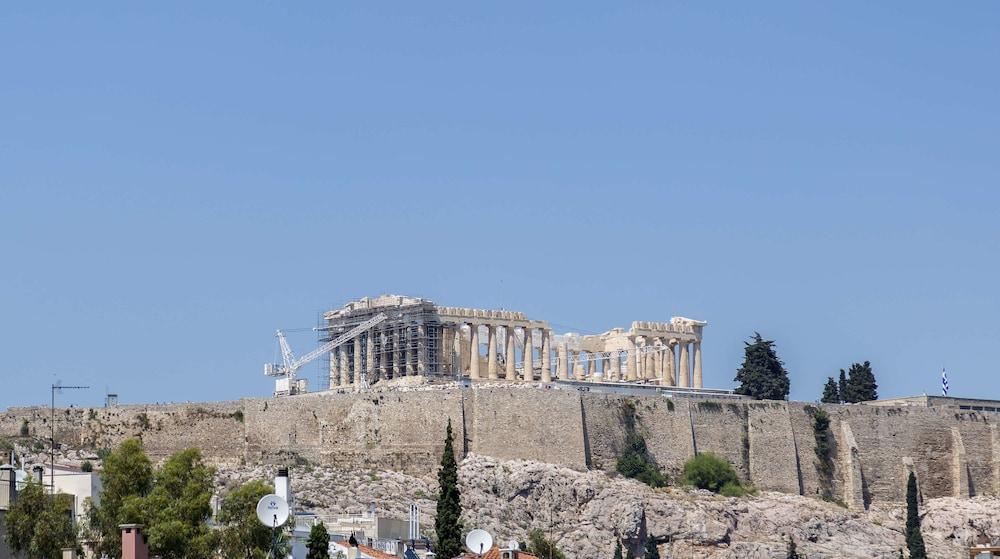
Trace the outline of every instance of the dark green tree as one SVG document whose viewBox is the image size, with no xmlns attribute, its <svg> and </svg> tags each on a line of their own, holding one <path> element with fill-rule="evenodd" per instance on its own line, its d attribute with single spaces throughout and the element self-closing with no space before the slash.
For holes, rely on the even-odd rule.
<svg viewBox="0 0 1000 559">
<path fill-rule="evenodd" d="M 207 521 L 211 515 L 211 500 L 215 470 L 204 462 L 200 450 L 191 448 L 172 454 L 156 472 L 153 488 L 144 501 L 142 507 L 151 554 L 155 554 L 167 559 L 209 559 L 217 545 L 217 534 L 208 528 Z"/>
<path fill-rule="evenodd" d="M 90 506 L 88 516 L 90 523 L 86 530 L 86 538 L 96 542 L 96 554 L 117 557 L 121 557 L 121 543 L 120 524 L 145 522 L 141 506 L 142 500 L 152 488 L 153 480 L 153 471 L 152 464 L 142 448 L 141 442 L 136 439 L 128 439 L 104 458 L 101 476 L 103 487 L 99 506 Z"/>
<path fill-rule="evenodd" d="M 4 519 L 7 544 L 15 554 L 25 553 L 29 559 L 60 559 L 64 547 L 76 547 L 76 535 L 69 512 L 72 506 L 72 496 L 64 494 L 48 495 L 39 483 L 29 482 L 20 492 Z"/>
<path fill-rule="evenodd" d="M 756 399 L 782 400 L 787 398 L 790 387 L 790 383 L 788 375 L 774 350 L 774 342 L 770 340 L 764 340 L 759 333 L 755 333 L 751 342 L 745 342 L 745 358 L 743 364 L 737 372 L 735 379 L 741 385 L 736 389 L 737 393 L 750 396 Z"/>
<path fill-rule="evenodd" d="M 800 555 L 797 552 L 797 547 L 794 539 L 790 538 L 788 544 L 786 558 L 789 559 L 800 559 Z"/>
<path fill-rule="evenodd" d="M 661 487 L 666 486 L 666 478 L 661 472 L 653 459 L 649 455 L 644 438 L 636 433 L 632 433 L 626 436 L 626 448 L 616 464 L 616 470 L 624 476 L 638 480 L 652 487 Z"/>
<path fill-rule="evenodd" d="M 847 403 L 856 403 L 878 399 L 877 390 L 877 384 L 869 361 L 865 361 L 863 364 L 855 363 L 851 365 L 848 375 L 846 393 L 841 394 L 843 401 Z"/>
<path fill-rule="evenodd" d="M 552 541 L 547 539 L 542 531 L 538 529 L 534 529 L 529 533 L 528 546 L 527 551 L 537 556 L 541 559 L 565 559 L 565 556 Z"/>
<path fill-rule="evenodd" d="M 841 399 L 837 382 L 831 377 L 829 377 L 824 387 L 820 401 L 823 403 L 827 403 L 834 404 L 841 403 Z"/>
<path fill-rule="evenodd" d="M 329 546 L 330 538 L 327 530 L 325 526 L 322 522 L 318 522 L 311 527 L 307 543 L 307 554 L 306 559 L 329 559 Z"/>
<path fill-rule="evenodd" d="M 907 514 L 905 528 L 905 537 L 910 559 L 927 559 L 925 546 L 921 531 L 918 507 L 918 500 L 916 478 L 912 472 L 908 475 L 906 501 L 907 499 Z"/>
<path fill-rule="evenodd" d="M 660 559 L 660 557 L 657 545 L 653 538 L 648 538 L 646 542 L 645 548 L 644 559 Z"/>
<path fill-rule="evenodd" d="M 846 403 L 846 395 L 848 390 L 847 383 L 847 378 L 845 370 L 840 369 L 839 375 L 838 386 L 838 397 L 840 403 Z"/>
<path fill-rule="evenodd" d="M 461 554 L 463 549 L 462 536 L 460 492 L 458 485 L 458 469 L 453 446 L 453 436 L 451 422 L 449 418 L 446 431 L 445 445 L 438 474 L 439 492 L 436 509 L 435 530 L 437 537 L 437 545 L 435 552 L 438 557 L 451 558 Z"/>
<path fill-rule="evenodd" d="M 616 540 L 615 545 L 615 549 L 613 557 L 613 559 L 623 559 L 622 550 L 622 546 L 620 542 Z"/>
<path fill-rule="evenodd" d="M 222 556 L 232 559 L 262 559 L 268 556 L 272 543 L 272 530 L 260 523 L 256 515 L 256 507 L 260 499 L 274 491 L 272 486 L 260 480 L 254 480 L 244 484 L 233 490 L 223 499 L 217 519 L 222 526 L 220 533 L 220 544 Z M 284 550 L 286 543 L 286 536 L 282 531 L 279 535 L 279 544 Z"/>
</svg>

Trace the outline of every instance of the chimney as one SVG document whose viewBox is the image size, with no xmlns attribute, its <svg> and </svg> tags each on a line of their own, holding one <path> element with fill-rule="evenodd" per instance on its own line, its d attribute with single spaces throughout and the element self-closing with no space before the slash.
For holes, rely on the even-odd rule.
<svg viewBox="0 0 1000 559">
<path fill-rule="evenodd" d="M 119 526 L 122 531 L 122 554 L 121 559 L 149 559 L 148 554 L 148 547 L 146 537 L 142 532 L 143 525 L 139 524 L 124 524 Z"/>
<path fill-rule="evenodd" d="M 278 469 L 277 475 L 275 479 L 275 494 L 283 498 L 290 508 L 292 507 L 292 497 L 290 485 L 289 472 L 288 467 L 283 467 Z"/>
</svg>

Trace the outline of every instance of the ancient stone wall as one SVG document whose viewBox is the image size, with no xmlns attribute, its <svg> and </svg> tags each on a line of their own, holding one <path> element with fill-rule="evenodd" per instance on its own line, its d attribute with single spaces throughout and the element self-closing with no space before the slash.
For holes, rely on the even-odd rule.
<svg viewBox="0 0 1000 559">
<path fill-rule="evenodd" d="M 282 398 L 249 399 L 214 403 L 122 406 L 106 409 L 56 409 L 57 440 L 98 449 L 112 447 L 129 437 L 140 437 L 154 459 L 187 447 L 198 447 L 214 462 L 314 463 L 357 469 L 390 469 L 421 475 L 433 474 L 439 463 L 445 429 L 449 419 L 454 429 L 456 454 L 474 453 L 506 459 L 530 459 L 581 469 L 613 470 L 631 429 L 644 438 L 650 454 L 673 481 L 679 477 L 684 462 L 696 452 L 712 452 L 729 460 L 744 477 L 758 488 L 830 498 L 854 507 L 877 501 L 902 501 L 908 469 L 915 471 L 923 497 L 996 495 L 1000 486 L 1000 418 L 996 414 L 944 408 L 892 407 L 676 399 L 522 388 L 485 387 L 372 392 L 357 394 L 321 393 Z M 45 440 L 49 432 L 49 410 L 43 407 L 12 408 L 0 413 L 0 436 L 17 436 L 25 419 L 31 434 Z M 825 472 L 817 455 L 812 416 L 821 408 L 830 416 L 829 464 Z"/>
</svg>

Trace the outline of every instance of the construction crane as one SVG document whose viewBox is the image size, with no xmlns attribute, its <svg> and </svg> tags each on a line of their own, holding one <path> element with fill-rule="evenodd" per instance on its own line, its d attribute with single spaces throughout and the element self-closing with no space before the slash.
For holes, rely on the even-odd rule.
<svg viewBox="0 0 1000 559">
<path fill-rule="evenodd" d="M 323 355 L 328 353 L 343 344 L 353 339 L 362 333 L 388 319 L 384 312 L 379 314 L 361 323 L 343 334 L 297 359 L 292 351 L 282 330 L 277 330 L 277 335 L 282 355 L 282 363 L 265 363 L 264 372 L 265 376 L 285 377 L 276 380 L 275 396 L 296 394 L 307 391 L 304 385 L 300 387 L 295 377 L 299 369 Z"/>
</svg>

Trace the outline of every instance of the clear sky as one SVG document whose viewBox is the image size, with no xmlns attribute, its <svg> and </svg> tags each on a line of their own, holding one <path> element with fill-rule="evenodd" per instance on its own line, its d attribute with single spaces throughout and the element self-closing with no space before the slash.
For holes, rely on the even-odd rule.
<svg viewBox="0 0 1000 559">
<path fill-rule="evenodd" d="M 260 371 L 275 355 L 274 329 L 313 327 L 319 312 L 355 298 L 389 292 L 427 297 L 443 305 L 510 308 L 581 333 L 680 315 L 707 320 L 704 348 L 706 386 L 731 387 L 746 338 L 756 331 L 773 340 L 792 377 L 792 398 L 816 400 L 826 377 L 856 361 L 871 360 L 884 397 L 939 392 L 941 367 L 948 368 L 954 395 L 1000 398 L 1000 281 L 1000 2 L 815 3 L 511 2 L 402 3 L 252 2 L 6 4 L 0 14 L 0 407 L 47 402 L 52 381 L 91 385 L 92 390 L 60 396 L 61 404 L 99 405 L 107 386 L 126 402 L 209 400 L 268 395 L 273 385 Z M 313 332 L 289 338 L 299 353 L 316 346 Z"/>
</svg>

